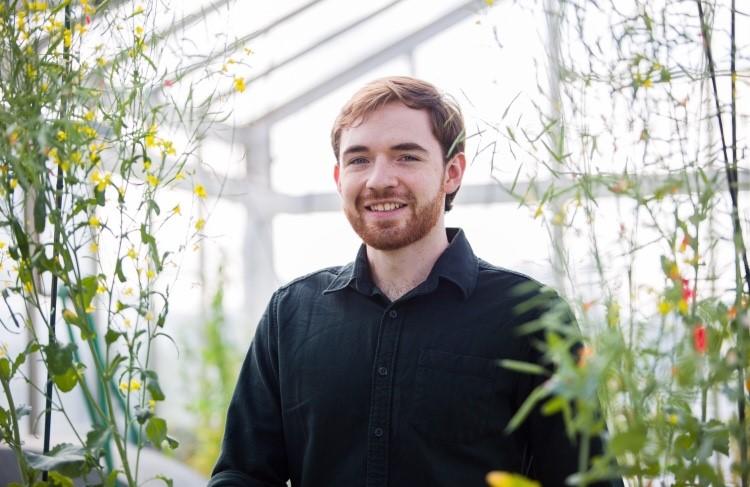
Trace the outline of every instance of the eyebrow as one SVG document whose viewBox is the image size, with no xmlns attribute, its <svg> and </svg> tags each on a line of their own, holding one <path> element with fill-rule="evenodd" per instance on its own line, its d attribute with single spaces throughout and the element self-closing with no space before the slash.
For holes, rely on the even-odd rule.
<svg viewBox="0 0 750 487">
<path fill-rule="evenodd" d="M 414 142 L 404 142 L 391 146 L 390 149 L 392 151 L 414 151 L 427 152 L 427 150 L 420 145 Z M 371 151 L 367 146 L 361 145 L 356 145 L 347 148 L 342 154 L 342 156 L 345 156 L 353 154 L 364 153 Z"/>
</svg>

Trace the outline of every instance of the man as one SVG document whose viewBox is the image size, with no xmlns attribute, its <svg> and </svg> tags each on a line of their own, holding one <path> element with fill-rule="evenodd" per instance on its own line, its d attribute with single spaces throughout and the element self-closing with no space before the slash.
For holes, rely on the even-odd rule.
<svg viewBox="0 0 750 487">
<path fill-rule="evenodd" d="M 274 293 L 245 360 L 228 414 L 224 444 L 209 486 L 283 486 L 289 478 L 292 485 L 305 487 L 368 486 L 482 486 L 489 470 L 518 472 L 540 480 L 546 486 L 563 485 L 565 477 L 577 470 L 579 449 L 566 438 L 562 417 L 533 413 L 520 429 L 511 434 L 503 433 L 510 418 L 540 381 L 538 376 L 518 374 L 497 366 L 498 358 L 537 362 L 542 361 L 529 336 L 518 333 L 518 327 L 543 313 L 539 307 L 516 313 L 529 295 L 540 296 L 540 286 L 523 275 L 496 268 L 475 257 L 461 230 L 444 228 L 444 213 L 450 209 L 466 168 L 463 121 L 459 108 L 428 83 L 407 76 L 375 80 L 360 90 L 345 106 L 333 126 L 332 143 L 337 160 L 333 174 L 347 219 L 364 242 L 353 264 L 319 271 L 291 282 Z M 521 297 L 517 289 L 531 285 L 534 290 Z"/>
</svg>

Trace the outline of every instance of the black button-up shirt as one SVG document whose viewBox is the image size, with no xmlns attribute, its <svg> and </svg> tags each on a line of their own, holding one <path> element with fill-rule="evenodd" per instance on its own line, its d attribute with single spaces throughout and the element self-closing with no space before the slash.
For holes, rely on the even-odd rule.
<svg viewBox="0 0 750 487">
<path fill-rule="evenodd" d="M 540 362 L 533 336 L 518 333 L 518 326 L 539 316 L 544 306 L 520 311 L 530 295 L 539 295 L 541 286 L 525 276 L 489 265 L 475 256 L 461 230 L 448 229 L 449 246 L 438 259 L 426 281 L 392 303 L 373 285 L 364 245 L 353 264 L 319 271 L 289 283 L 273 295 L 247 354 L 228 413 L 224 444 L 209 486 L 283 486 L 289 478 L 294 487 L 485 486 L 484 476 L 492 469 L 519 472 L 540 480 L 545 487 L 563 485 L 566 476 L 577 470 L 578 448 L 567 440 L 561 415 L 544 416 L 535 410 L 520 429 L 509 435 L 503 433 L 512 415 L 544 377 L 517 373 L 498 366 L 498 359 Z M 598 443 L 591 448 L 594 455 L 601 449 Z"/>
</svg>

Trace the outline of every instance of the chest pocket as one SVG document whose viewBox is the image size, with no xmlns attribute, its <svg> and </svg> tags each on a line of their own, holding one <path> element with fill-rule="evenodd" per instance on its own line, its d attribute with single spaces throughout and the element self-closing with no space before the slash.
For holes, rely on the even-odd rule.
<svg viewBox="0 0 750 487">
<path fill-rule="evenodd" d="M 496 360 L 426 349 L 421 351 L 415 381 L 415 400 L 411 420 L 413 427 L 426 438 L 438 441 L 457 443 L 468 443 L 490 435 L 501 435 L 512 415 L 513 374 L 499 367 Z"/>
</svg>

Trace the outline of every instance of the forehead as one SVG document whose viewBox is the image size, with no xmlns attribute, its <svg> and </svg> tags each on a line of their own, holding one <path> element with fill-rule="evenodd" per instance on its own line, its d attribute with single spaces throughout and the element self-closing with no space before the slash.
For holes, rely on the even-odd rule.
<svg viewBox="0 0 750 487">
<path fill-rule="evenodd" d="M 348 147 L 356 145 L 361 145 L 373 148 L 384 146 L 389 146 L 405 142 L 416 142 L 428 149 L 439 150 L 439 143 L 432 131 L 431 121 L 427 110 L 419 110 L 410 108 L 400 103 L 390 103 L 367 115 L 364 119 L 357 120 L 353 125 L 342 130 L 340 147 L 342 152 Z"/>
</svg>

